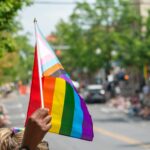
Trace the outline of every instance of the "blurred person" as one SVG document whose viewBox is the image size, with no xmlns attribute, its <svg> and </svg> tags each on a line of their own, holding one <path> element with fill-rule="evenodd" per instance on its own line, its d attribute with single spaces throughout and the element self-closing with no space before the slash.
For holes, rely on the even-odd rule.
<svg viewBox="0 0 150 150">
<path fill-rule="evenodd" d="M 146 82 L 146 83 L 143 87 L 142 92 L 143 90 L 142 94 L 143 92 L 143 96 L 141 100 L 142 106 L 142 108 L 139 114 L 140 116 L 146 119 L 150 119 L 150 87 L 148 82 Z"/>
<path fill-rule="evenodd" d="M 133 97 L 132 95 L 130 101 L 131 102 L 131 106 L 129 110 L 130 112 L 130 114 L 135 115 L 139 115 L 141 108 L 141 104 L 139 94 L 139 90 L 135 90 L 134 95 L 133 93 Z"/>
<path fill-rule="evenodd" d="M 111 99 L 110 107 L 111 106 L 112 106 L 117 109 L 123 111 L 125 111 L 129 106 L 128 101 L 126 101 L 126 100 L 123 96 L 119 95 L 118 94 L 115 98 Z"/>
<path fill-rule="evenodd" d="M 140 116 L 144 118 L 145 119 L 150 119 L 150 107 L 146 106 L 141 110 L 140 115 Z"/>
<path fill-rule="evenodd" d="M 34 112 L 29 118 L 26 124 L 25 130 L 20 130 L 5 128 L 1 128 L 0 131 L 0 150 L 49 150 L 47 142 L 42 142 L 42 138 L 43 139 L 45 135 L 51 127 L 51 116 L 49 116 L 49 110 L 45 108 L 40 108 Z"/>
<path fill-rule="evenodd" d="M 7 114 L 6 111 L 2 105 L 0 105 L 0 127 L 11 124 L 10 122 Z"/>
<path fill-rule="evenodd" d="M 143 87 L 142 92 L 143 90 L 144 95 L 148 95 L 148 94 L 150 91 L 149 85 L 147 84 L 146 83 Z"/>
<path fill-rule="evenodd" d="M 150 93 L 147 93 L 144 97 L 143 104 L 142 102 L 143 107 L 139 114 L 140 116 L 146 119 L 150 119 Z"/>
<path fill-rule="evenodd" d="M 112 69 L 109 74 L 107 76 L 107 80 L 108 84 L 107 82 L 107 88 L 106 88 L 109 93 L 110 97 L 110 98 L 114 98 L 117 94 L 119 95 L 121 91 L 121 89 L 120 89 L 118 80 L 116 74 L 115 75 Z"/>
</svg>

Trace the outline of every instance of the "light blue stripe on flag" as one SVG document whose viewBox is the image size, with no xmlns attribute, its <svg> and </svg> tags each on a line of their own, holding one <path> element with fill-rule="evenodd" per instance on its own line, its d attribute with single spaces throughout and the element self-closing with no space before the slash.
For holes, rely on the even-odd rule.
<svg viewBox="0 0 150 150">
<path fill-rule="evenodd" d="M 52 67 L 54 65 L 60 62 L 55 58 L 53 59 L 52 59 L 44 64 L 43 66 L 42 64 L 42 73 L 43 73 L 48 69 Z"/>
<path fill-rule="evenodd" d="M 80 99 L 80 98 L 76 91 L 74 89 L 74 95 L 75 103 L 75 107 L 74 116 L 72 128 L 71 136 L 79 138 L 82 137 L 82 130 L 83 116 L 83 112 L 81 108 Z"/>
</svg>

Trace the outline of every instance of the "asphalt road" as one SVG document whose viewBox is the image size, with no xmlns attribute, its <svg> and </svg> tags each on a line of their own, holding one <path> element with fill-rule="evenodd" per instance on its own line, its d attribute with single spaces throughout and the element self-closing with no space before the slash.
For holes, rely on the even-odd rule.
<svg viewBox="0 0 150 150">
<path fill-rule="evenodd" d="M 150 150 L 150 121 L 140 120 L 142 119 L 136 118 L 132 118 L 128 116 L 124 113 L 118 110 L 111 108 L 104 104 L 89 104 L 88 108 L 92 116 L 94 125 L 94 134 L 95 136 L 93 141 L 89 142 L 72 138 L 67 137 L 54 134 L 48 133 L 45 140 L 49 141 L 50 149 L 53 150 Z M 8 98 L 1 101 L 3 103 L 7 110 L 11 121 L 12 122 L 11 127 L 17 126 L 19 127 L 23 127 L 24 122 L 26 114 L 27 106 L 29 97 L 27 96 L 19 96 L 13 95 Z"/>
</svg>

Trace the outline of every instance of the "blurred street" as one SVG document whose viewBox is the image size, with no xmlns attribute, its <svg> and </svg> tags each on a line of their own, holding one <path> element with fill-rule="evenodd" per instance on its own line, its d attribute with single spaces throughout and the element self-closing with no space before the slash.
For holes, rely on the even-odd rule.
<svg viewBox="0 0 150 150">
<path fill-rule="evenodd" d="M 43 106 L 43 104 L 51 110 L 53 127 L 50 129 L 54 132 L 86 139 L 93 139 L 92 121 L 86 110 L 84 103 L 81 98 L 83 98 L 92 117 L 94 133 L 94 138 L 92 142 L 77 139 L 50 133 L 46 135 L 45 139 L 49 142 L 50 150 L 150 150 L 150 0 L 63 0 L 48 0 L 44 1 L 40 0 L 33 0 L 15 1 L 9 0 L 0 2 L 0 65 L 0 127 L 24 127 L 24 123 L 27 115 L 27 109 L 29 104 L 29 112 Z M 0 150 L 5 150 L 5 148 L 1 148 L 4 145 L 0 145 Z M 29 103 L 29 92 L 32 95 Z"/>
<path fill-rule="evenodd" d="M 93 119 L 94 125 L 94 132 L 95 136 L 93 142 L 88 142 L 81 140 L 70 138 L 63 136 L 52 134 L 47 134 L 46 139 L 47 140 L 48 140 L 50 145 L 50 149 L 55 150 L 60 150 L 58 149 L 65 150 L 92 150 L 90 149 L 97 150 L 101 150 L 99 149 L 108 150 L 149 150 L 150 148 L 150 142 L 149 138 L 150 128 L 150 121 L 143 120 L 139 118 L 134 117 L 130 117 L 124 112 L 123 111 L 112 108 L 106 104 L 102 104 L 99 103 L 95 104 L 88 104 L 88 107 Z M 1 99 L 1 102 L 5 107 L 7 111 L 10 118 L 11 124 L 12 122 L 11 127 L 18 126 L 16 127 L 21 127 L 23 126 L 26 114 L 27 107 L 29 96 L 20 96 L 14 93 L 9 96 L 9 97 L 5 99 Z"/>
</svg>

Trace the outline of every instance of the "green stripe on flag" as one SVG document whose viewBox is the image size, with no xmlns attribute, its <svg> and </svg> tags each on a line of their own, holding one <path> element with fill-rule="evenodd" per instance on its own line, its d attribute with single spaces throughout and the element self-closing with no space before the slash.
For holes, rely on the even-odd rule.
<svg viewBox="0 0 150 150">
<path fill-rule="evenodd" d="M 60 130 L 60 134 L 67 135 L 71 135 L 73 121 L 74 113 L 74 92 L 72 87 L 67 83 L 66 84 L 66 90 L 65 99 L 63 113 L 62 118 L 62 122 Z"/>
</svg>

